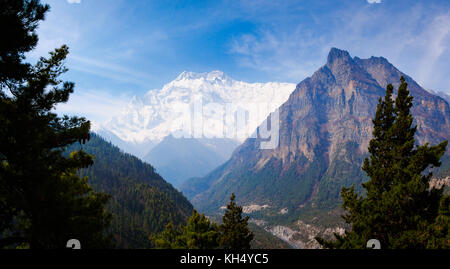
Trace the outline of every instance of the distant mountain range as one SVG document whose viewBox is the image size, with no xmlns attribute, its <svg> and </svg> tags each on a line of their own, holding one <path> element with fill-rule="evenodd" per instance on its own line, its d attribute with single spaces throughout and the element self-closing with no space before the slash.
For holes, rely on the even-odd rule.
<svg viewBox="0 0 450 269">
<path fill-rule="evenodd" d="M 303 221 L 312 223 L 322 216 L 329 216 L 332 211 L 340 207 L 340 191 L 342 187 L 354 184 L 361 192 L 360 183 L 367 179 L 361 169 L 362 161 L 367 155 L 368 144 L 372 134 L 372 120 L 375 114 L 378 98 L 384 96 L 386 85 L 392 83 L 397 88 L 402 74 L 406 79 L 410 93 L 414 96 L 412 112 L 417 126 L 417 140 L 419 144 L 430 143 L 434 144 L 450 139 L 450 113 L 449 104 L 442 98 L 426 91 L 411 78 L 397 69 L 383 57 L 372 57 L 368 59 L 352 58 L 347 51 L 332 48 L 329 53 L 326 64 L 309 77 L 299 83 L 289 98 L 279 109 L 280 120 L 279 145 L 274 149 L 261 149 L 260 144 L 262 140 L 258 138 L 249 138 L 236 149 L 229 160 L 204 177 L 195 179 L 183 185 L 182 190 L 198 210 L 212 214 L 219 212 L 231 194 L 235 192 L 238 203 L 254 209 L 251 214 L 275 234 L 291 231 L 291 243 L 299 247 L 314 246 L 313 239 L 316 228 L 306 225 Z M 448 167 L 448 153 L 444 158 L 444 166 Z M 308 232 L 299 232 L 299 229 L 309 229 Z M 279 226 L 281 222 L 290 227 Z"/>
<path fill-rule="evenodd" d="M 229 158 L 233 150 L 249 136 L 236 135 L 224 139 L 224 129 L 214 127 L 223 122 L 222 118 L 206 111 L 206 104 L 230 105 L 232 112 L 249 110 L 249 104 L 270 103 L 274 109 L 284 103 L 295 88 L 295 84 L 274 82 L 264 83 L 248 83 L 232 79 L 220 71 L 213 71 L 208 73 L 183 72 L 174 80 L 158 90 L 152 90 L 142 97 L 134 97 L 128 105 L 122 109 L 122 113 L 102 125 L 96 125 L 93 131 L 123 150 L 151 163 L 161 175 L 171 183 L 177 186 L 187 178 L 203 176 Z M 178 141 L 171 139 L 169 135 L 185 130 L 183 126 L 186 122 L 192 123 L 192 131 Z M 202 116 L 203 128 L 194 114 L 195 105 L 199 103 L 203 104 Z M 259 121 L 253 121 L 253 128 L 260 124 L 271 111 L 267 111 Z M 188 105 L 189 112 L 182 110 Z M 200 135 L 196 134 L 197 130 L 200 125 Z M 208 127 L 205 123 L 210 123 Z"/>
<path fill-rule="evenodd" d="M 150 151 L 143 159 L 157 168 L 158 172 L 166 179 L 176 187 L 178 187 L 190 178 L 204 176 L 209 172 L 224 162 L 230 157 L 233 150 L 239 145 L 237 141 L 230 139 L 219 138 L 213 139 L 177 138 L 170 135 L 150 150 Z"/>
</svg>

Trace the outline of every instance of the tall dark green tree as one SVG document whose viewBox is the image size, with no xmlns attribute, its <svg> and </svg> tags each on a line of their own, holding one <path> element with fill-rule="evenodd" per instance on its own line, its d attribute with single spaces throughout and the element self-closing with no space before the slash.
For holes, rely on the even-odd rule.
<svg viewBox="0 0 450 269">
<path fill-rule="evenodd" d="M 26 1 L 22 0 L 0 0 L 0 34 L 2 38 L 2 42 L 0 42 L 0 87 L 11 87 L 23 82 L 29 74 L 31 65 L 23 61 L 25 58 L 25 53 L 31 51 L 37 44 L 38 38 L 35 32 L 39 22 L 44 19 L 45 14 L 49 9 L 49 5 L 42 5 L 39 0 L 30 0 Z M 0 94 L 5 94 L 2 90 Z"/>
<path fill-rule="evenodd" d="M 78 169 L 89 166 L 93 163 L 93 157 L 81 151 L 73 152 L 68 158 L 61 155 L 66 146 L 89 139 L 90 122 L 83 118 L 65 116 L 61 118 L 53 112 L 56 104 L 67 102 L 74 88 L 74 84 L 70 82 L 63 82 L 59 77 L 68 70 L 64 67 L 64 61 L 68 53 L 68 47 L 64 46 L 51 52 L 48 58 L 41 58 L 34 66 L 24 62 L 24 54 L 35 47 L 38 40 L 35 30 L 49 8 L 36 0 L 0 0 L 0 16 L 2 41 L 0 45 L 0 233 L 0 248 L 25 244 L 32 248 L 64 248 L 68 239 L 74 238 L 80 240 L 83 248 L 96 247 L 107 247 L 111 245 L 110 238 L 104 235 L 104 230 L 110 221 L 110 216 L 104 211 L 104 206 L 108 199 L 106 195 L 94 192 L 87 183 L 87 179 L 78 177 L 76 173 Z"/>
<path fill-rule="evenodd" d="M 186 226 L 181 225 L 175 228 L 172 222 L 168 224 L 163 232 L 151 239 L 154 243 L 156 248 L 167 249 L 215 249 L 219 247 L 219 242 L 220 234 L 217 225 L 209 220 L 204 214 L 201 214 L 194 210 L 192 215 L 188 220 Z"/>
<path fill-rule="evenodd" d="M 414 136 L 417 128 L 413 124 L 413 117 L 410 112 L 413 97 L 409 93 L 405 80 L 402 76 L 395 103 L 392 98 L 394 89 L 392 85 L 388 85 L 384 99 L 380 98 L 374 120 L 373 138 L 370 142 L 369 149 L 370 156 L 365 160 L 362 168 L 371 179 L 362 185 L 366 191 L 365 196 L 355 193 L 354 186 L 342 189 L 343 207 L 346 211 L 343 219 L 353 227 L 342 236 L 335 234 L 336 241 L 327 241 L 317 237 L 317 241 L 327 248 L 365 248 L 368 239 L 376 239 L 380 241 L 382 248 L 450 248 L 450 239 L 448 234 L 449 224 L 449 198 L 444 196 L 442 190 L 430 188 L 429 184 L 432 174 L 428 168 L 440 166 L 440 159 L 446 151 L 447 140 L 435 146 L 424 145 L 417 146 Z"/>
<path fill-rule="evenodd" d="M 184 235 L 186 240 L 186 244 L 188 249 L 213 249 L 218 248 L 219 244 L 219 239 L 220 235 L 219 230 L 216 223 L 212 222 L 203 214 L 201 214 L 194 210 L 193 215 L 189 218 L 186 226 L 184 229 Z"/>
<path fill-rule="evenodd" d="M 242 207 L 237 205 L 235 202 L 235 197 L 234 192 L 230 198 L 230 201 L 226 208 L 222 221 L 223 222 L 220 226 L 221 235 L 221 239 L 220 244 L 222 248 L 229 249 L 250 249 L 250 244 L 253 239 L 254 235 L 248 228 L 248 224 L 249 216 L 242 217 Z"/>
</svg>

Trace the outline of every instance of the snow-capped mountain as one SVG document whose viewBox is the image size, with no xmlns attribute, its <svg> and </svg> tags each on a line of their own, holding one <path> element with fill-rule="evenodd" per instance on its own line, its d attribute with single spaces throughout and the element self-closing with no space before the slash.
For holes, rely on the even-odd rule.
<svg viewBox="0 0 450 269">
<path fill-rule="evenodd" d="M 151 90 L 142 97 L 135 96 L 127 106 L 123 108 L 120 115 L 95 128 L 94 131 L 122 147 L 126 151 L 142 157 L 155 145 L 162 141 L 166 137 L 177 132 L 183 132 L 184 137 L 206 138 L 224 138 L 224 127 L 220 124 L 224 122 L 222 113 L 214 113 L 208 108 L 231 111 L 233 114 L 240 110 L 249 111 L 254 104 L 270 104 L 271 111 L 260 113 L 258 119 L 251 123 L 247 129 L 253 131 L 263 120 L 271 112 L 287 100 L 290 94 L 295 88 L 295 84 L 271 82 L 267 83 L 250 83 L 234 80 L 220 71 L 214 71 L 207 73 L 182 72 L 176 79 L 157 90 Z M 248 136 L 236 135 L 229 138 L 242 142 Z M 200 112 L 201 118 L 200 122 L 195 110 L 199 107 L 200 103 Z M 186 123 L 192 123 L 187 129 L 193 132 L 186 134 Z"/>
<path fill-rule="evenodd" d="M 94 125 L 92 130 L 125 151 L 139 157 L 153 165 L 158 173 L 177 188 L 188 179 L 194 177 L 201 177 L 227 160 L 235 148 L 254 132 L 267 116 L 287 100 L 290 94 L 295 88 L 295 84 L 270 82 L 266 83 L 248 83 L 232 79 L 220 71 L 213 71 L 208 73 L 183 72 L 173 81 L 165 85 L 159 90 L 151 90 L 141 97 L 135 96 L 127 106 L 123 107 L 120 114 L 101 125 Z"/>
</svg>

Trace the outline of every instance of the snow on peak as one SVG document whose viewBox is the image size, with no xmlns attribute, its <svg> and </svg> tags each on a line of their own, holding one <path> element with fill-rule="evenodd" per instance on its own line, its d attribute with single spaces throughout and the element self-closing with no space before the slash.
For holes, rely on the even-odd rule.
<svg viewBox="0 0 450 269">
<path fill-rule="evenodd" d="M 203 73 L 199 73 L 184 71 L 175 79 L 175 81 L 192 80 L 201 79 L 209 81 L 221 80 L 225 80 L 229 79 L 222 71 L 216 70 L 208 73 L 207 72 Z"/>
<path fill-rule="evenodd" d="M 179 110 L 188 106 L 193 110 L 193 105 L 200 99 L 203 106 L 214 103 L 214 104 L 233 105 L 234 113 L 238 107 L 244 109 L 248 103 L 270 103 L 272 107 L 278 107 L 287 100 L 290 94 L 295 88 L 295 84 L 270 82 L 266 83 L 248 83 L 234 80 L 220 71 L 213 71 L 206 73 L 197 73 L 184 71 L 176 79 L 164 85 L 162 89 L 151 90 L 141 97 L 135 96 L 127 106 L 123 107 L 120 114 L 103 124 L 102 128 L 112 133 L 124 141 L 136 144 L 149 142 L 158 143 L 165 137 L 180 129 L 182 124 L 188 121 L 193 122 L 193 115 Z M 202 127 L 209 136 L 222 137 L 221 129 L 208 128 Z M 221 121 L 220 117 L 206 114 L 203 107 L 203 121 Z M 258 125 L 263 121 L 255 123 Z M 269 112 L 264 117 L 268 116 Z"/>
</svg>

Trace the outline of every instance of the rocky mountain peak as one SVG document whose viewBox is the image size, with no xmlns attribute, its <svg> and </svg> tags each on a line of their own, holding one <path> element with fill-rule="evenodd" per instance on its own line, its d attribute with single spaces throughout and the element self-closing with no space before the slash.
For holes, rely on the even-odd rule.
<svg viewBox="0 0 450 269">
<path fill-rule="evenodd" d="M 350 55 L 347 51 L 336 48 L 332 47 L 334 48 L 331 48 L 327 58 L 327 66 L 330 67 L 335 65 L 339 65 L 339 64 L 352 62 L 352 59 Z"/>
<path fill-rule="evenodd" d="M 337 88 L 357 88 L 354 84 L 356 81 L 359 84 L 366 84 L 358 88 L 366 88 L 371 84 L 376 84 L 374 78 L 356 62 L 356 56 L 354 60 L 347 51 L 335 48 L 331 48 L 327 58 L 327 61 L 324 67 L 318 71 L 330 71 L 335 80 Z M 321 81 L 324 78 L 320 78 Z M 327 76 L 327 74 L 323 74 Z"/>
<path fill-rule="evenodd" d="M 372 134 L 373 125 L 372 120 L 375 114 L 379 98 L 384 96 L 386 85 L 392 83 L 396 88 L 402 75 L 407 80 L 409 89 L 414 98 L 412 111 L 417 129 L 417 140 L 419 144 L 429 143 L 434 144 L 450 139 L 450 106 L 441 98 L 427 92 L 412 79 L 382 57 L 374 57 L 366 59 L 352 58 L 347 51 L 331 48 L 326 64 L 309 77 L 299 83 L 288 99 L 279 109 L 279 145 L 273 149 L 260 149 L 260 139 L 249 138 L 234 151 L 233 155 L 226 163 L 199 180 L 189 190 L 194 204 L 198 209 L 211 212 L 223 206 L 232 192 L 236 194 L 242 204 L 268 204 L 273 208 L 288 208 L 291 214 L 302 214 L 307 208 L 326 207 L 338 204 L 341 188 L 352 185 L 359 186 L 366 176 L 361 169 L 361 165 L 367 154 L 367 150 Z"/>
</svg>

